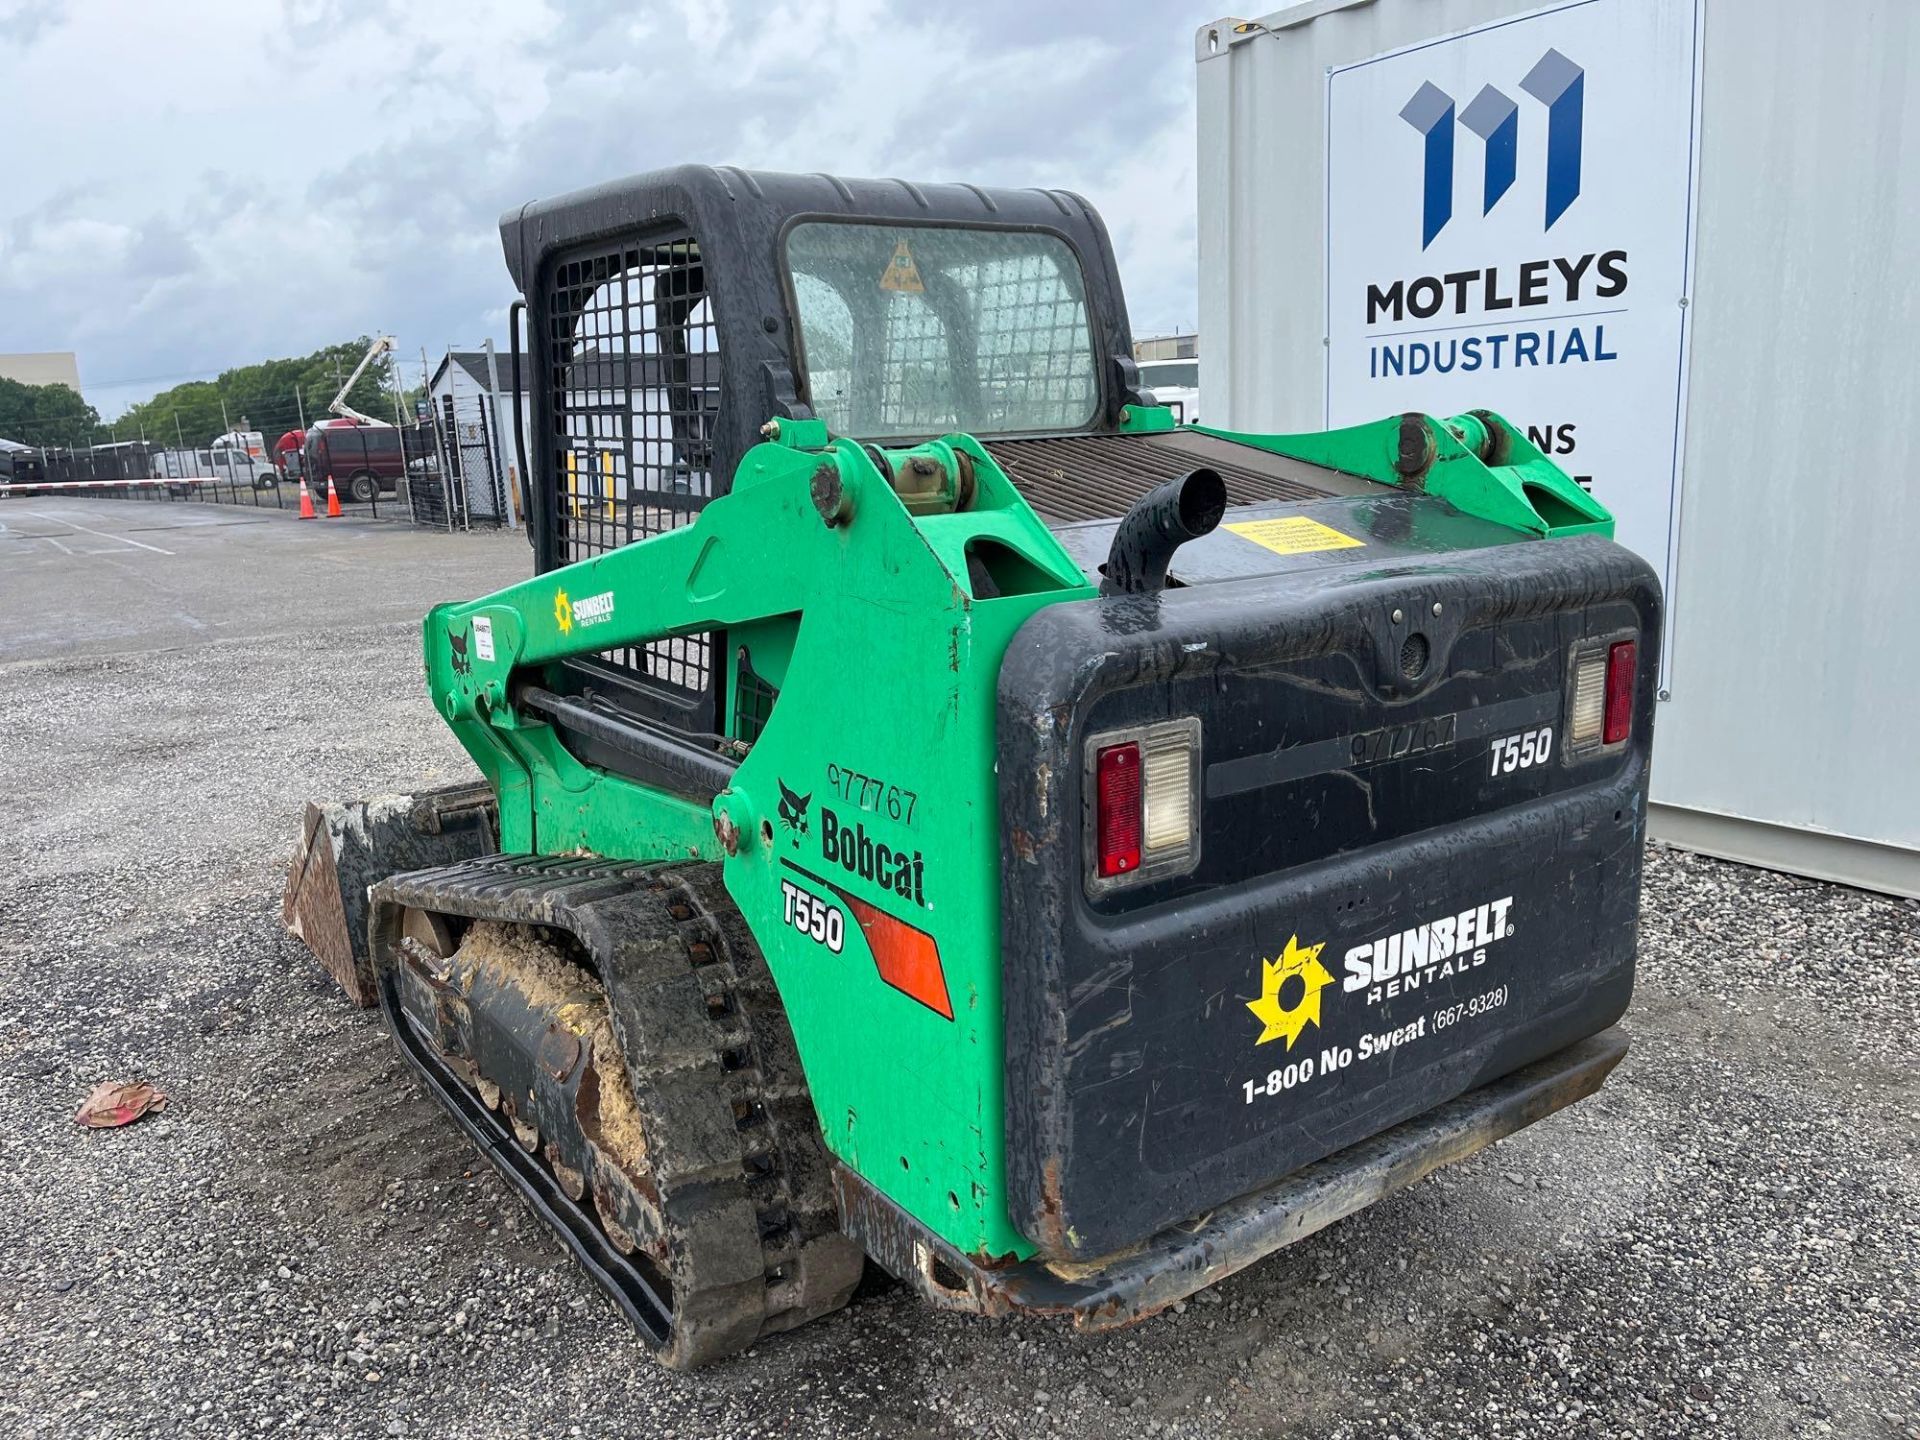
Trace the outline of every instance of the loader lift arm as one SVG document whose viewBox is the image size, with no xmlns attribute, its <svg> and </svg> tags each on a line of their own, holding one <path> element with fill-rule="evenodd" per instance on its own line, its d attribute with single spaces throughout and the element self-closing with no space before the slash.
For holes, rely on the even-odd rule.
<svg viewBox="0 0 1920 1440">
<path fill-rule="evenodd" d="M 756 931 L 779 922 L 784 885 L 820 872 L 819 843 L 838 812 L 856 835 L 863 797 L 830 799 L 818 774 L 825 758 L 904 778 L 943 750 L 985 756 L 993 741 L 993 676 L 1018 626 L 1043 605 L 1096 593 L 1080 569 L 976 441 L 963 435 L 891 452 L 830 438 L 820 422 L 784 420 L 777 438 L 747 452 L 730 493 L 709 503 L 693 524 L 536 577 L 469 604 L 437 606 L 425 624 L 425 657 L 434 703 L 499 796 L 499 847 L 516 855 L 593 854 L 621 864 L 723 861 L 727 888 Z M 973 1177 L 1001 1166 L 1000 1089 L 975 1057 L 1000 1046 L 998 952 L 984 917 L 996 912 L 999 844 L 991 764 L 968 762 L 915 776 L 911 788 L 919 850 L 898 852 L 886 902 L 848 895 L 845 964 L 809 981 L 782 954 L 768 953 L 811 1085 L 838 1095 L 872 1087 L 854 1077 L 885 1060 L 847 1030 L 846 1017 L 873 1009 L 875 966 L 893 990 L 883 941 L 863 950 L 864 927 L 881 927 L 925 961 L 927 984 L 887 1003 L 940 1084 L 918 1093 L 895 1085 L 824 1118 L 824 1144 L 844 1159 L 859 1152 L 855 1136 L 923 1135 L 894 1166 L 900 1200 L 929 1193 L 956 1210 L 955 1237 L 971 1253 L 1027 1253 L 1030 1247 Z M 554 713 L 552 676 L 569 658 L 718 628 L 780 691 L 764 727 L 728 776 L 729 757 L 632 717 L 604 715 L 640 748 L 705 756 L 712 781 L 640 779 L 585 759 L 573 712 Z M 913 514 L 876 465 L 919 457 L 950 476 L 970 470 L 974 487 L 966 510 Z M 857 672 L 885 691 L 885 704 L 852 703 L 848 680 Z M 930 1105 L 946 1117 L 936 1129 L 920 1123 Z"/>
<path fill-rule="evenodd" d="M 474 602 L 436 607 L 425 627 L 427 669 L 439 709 L 500 794 L 504 848 L 546 851 L 556 843 L 537 821 L 553 788 L 627 781 L 573 764 L 555 730 L 596 731 L 616 747 L 654 761 L 645 778 L 669 792 L 650 801 L 678 808 L 674 842 L 661 851 L 630 840 L 600 852 L 651 859 L 718 855 L 714 831 L 774 813 L 771 802 L 754 804 L 729 783 L 744 746 L 718 749 L 696 737 L 550 689 L 545 677 L 564 660 L 723 629 L 786 650 L 829 587 L 886 608 L 904 608 L 903 587 L 963 625 L 978 602 L 969 565 L 984 551 L 1047 599 L 1094 593 L 1074 561 L 978 443 L 965 435 L 886 453 L 830 437 L 820 422 L 788 420 L 776 440 L 752 450 L 731 493 L 705 506 L 694 523 L 536 577 Z M 905 473 L 911 460 L 949 477 L 968 476 L 970 504 L 964 512 L 911 515 L 875 457 Z M 836 495 L 842 518 L 826 520 L 820 496 Z M 848 523 L 858 511 L 863 543 L 850 545 Z"/>
</svg>

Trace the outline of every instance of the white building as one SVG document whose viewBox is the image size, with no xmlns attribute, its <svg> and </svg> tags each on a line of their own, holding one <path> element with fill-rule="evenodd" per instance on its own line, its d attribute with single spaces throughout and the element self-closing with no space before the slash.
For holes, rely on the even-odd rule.
<svg viewBox="0 0 1920 1440">
<path fill-rule="evenodd" d="M 34 353 L 0 354 L 0 378 L 31 386 L 62 384 L 79 394 L 81 390 L 76 354 L 72 352 L 38 352 Z"/>
<path fill-rule="evenodd" d="M 481 349 L 449 349 L 432 373 L 428 388 L 430 397 L 436 407 L 444 406 L 444 397 L 452 396 L 457 415 L 466 419 L 483 403 L 490 403 L 494 392 L 489 378 L 488 355 Z M 502 397 L 512 392 L 512 369 L 510 357 L 504 350 L 497 350 L 494 358 Z M 509 452 L 512 446 L 512 409 L 503 402 L 499 419 L 509 432 L 501 438 Z M 531 424 L 528 393 L 523 389 L 519 396 L 523 425 Z"/>
</svg>

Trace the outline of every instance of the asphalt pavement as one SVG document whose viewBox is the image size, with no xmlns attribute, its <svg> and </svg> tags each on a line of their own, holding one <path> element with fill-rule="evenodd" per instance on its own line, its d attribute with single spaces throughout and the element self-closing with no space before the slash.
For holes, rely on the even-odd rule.
<svg viewBox="0 0 1920 1440">
<path fill-rule="evenodd" d="M 0 508 L 0 1354 L 0 1432 L 22 1436 L 1073 1436 L 1920 1436 L 1920 909 L 1911 903 L 1665 851 L 1651 854 L 1632 1054 L 1599 1096 L 1291 1248 L 1132 1331 L 1089 1339 L 1042 1320 L 990 1322 L 938 1313 L 877 1277 L 844 1313 L 691 1377 L 665 1373 L 420 1090 L 375 1021 L 347 1006 L 278 920 L 280 890 L 304 801 L 448 783 L 471 769 L 424 697 L 417 622 L 430 603 L 479 594 L 527 574 L 528 548 L 516 534 L 450 535 L 241 507 L 15 497 Z M 171 1097 L 166 1111 L 114 1132 L 77 1129 L 73 1108 L 104 1080 L 150 1079 Z"/>
</svg>

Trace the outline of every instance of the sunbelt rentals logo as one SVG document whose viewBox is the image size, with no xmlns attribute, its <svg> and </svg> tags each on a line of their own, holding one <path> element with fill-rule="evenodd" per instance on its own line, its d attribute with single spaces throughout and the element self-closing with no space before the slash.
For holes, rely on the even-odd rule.
<svg viewBox="0 0 1920 1440">
<path fill-rule="evenodd" d="M 570 634 L 576 626 L 583 627 L 610 621 L 615 609 L 615 592 L 605 591 L 576 600 L 571 598 L 563 588 L 555 593 L 554 610 L 556 624 L 563 635 Z"/>
<path fill-rule="evenodd" d="M 1343 991 L 1350 993 L 1366 991 L 1366 1004 L 1372 1005 L 1485 965 L 1489 949 L 1514 934 L 1511 921 L 1512 895 L 1463 909 L 1351 947 L 1344 956 Z"/>
<path fill-rule="evenodd" d="M 1420 1044 L 1449 1027 L 1499 1010 L 1510 1002 L 1511 984 L 1495 981 L 1483 986 L 1452 986 L 1439 997 L 1416 997 L 1373 1019 L 1360 1008 L 1326 1026 L 1322 1015 L 1336 978 L 1320 960 L 1327 941 L 1304 947 L 1294 933 L 1279 956 L 1261 961 L 1261 994 L 1244 1004 L 1261 1024 L 1255 1047 L 1283 1039 L 1285 1052 L 1263 1052 L 1272 1058 L 1253 1062 L 1272 1066 L 1265 1073 L 1237 1078 L 1238 1090 L 1247 1106 L 1273 1099 L 1358 1066 L 1367 1066 Z M 1344 956 L 1345 975 L 1331 1000 L 1337 1005 L 1341 994 L 1365 992 L 1367 1006 L 1485 966 L 1490 948 L 1512 934 L 1511 895 L 1473 906 L 1349 947 Z"/>
<path fill-rule="evenodd" d="M 1343 952 L 1343 976 L 1336 977 L 1321 959 L 1328 942 L 1303 945 L 1297 933 L 1290 935 L 1280 955 L 1260 960 L 1260 995 L 1243 1003 L 1261 1024 L 1256 1046 L 1281 1039 L 1290 1053 L 1310 1027 L 1318 1031 L 1323 1025 L 1323 992 L 1339 981 L 1341 994 L 1364 993 L 1366 1005 L 1372 1006 L 1485 966 L 1491 949 L 1514 935 L 1512 895 L 1478 903 L 1354 945 Z"/>
<path fill-rule="evenodd" d="M 1263 1024 L 1256 1045 L 1283 1038 L 1289 1052 L 1309 1024 L 1318 1028 L 1321 1021 L 1321 991 L 1335 979 L 1319 961 L 1326 942 L 1302 948 L 1297 934 L 1290 937 L 1281 955 L 1262 962 L 1262 994 L 1246 1006 Z"/>
</svg>

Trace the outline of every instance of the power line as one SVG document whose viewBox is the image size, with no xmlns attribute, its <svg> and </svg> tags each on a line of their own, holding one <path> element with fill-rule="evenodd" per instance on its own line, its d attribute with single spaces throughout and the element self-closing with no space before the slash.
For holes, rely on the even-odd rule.
<svg viewBox="0 0 1920 1440">
<path fill-rule="evenodd" d="M 0 427 L 0 435 L 24 443 L 60 444 L 88 443 L 88 437 L 113 433 L 118 425 L 128 423 L 128 416 L 111 421 L 91 421 L 84 415 L 62 416 L 27 417 Z M 246 401 L 244 417 L 234 412 L 238 402 L 228 400 L 228 412 L 235 424 L 243 417 L 247 429 L 266 432 L 306 427 L 302 396 L 294 391 L 262 401 L 257 395 Z M 371 402 L 386 396 L 394 387 L 373 382 L 364 397 Z M 194 410 L 194 405 L 167 407 L 173 417 Z M 133 423 L 141 423 L 146 417 L 136 416 Z M 316 422 L 333 416 L 313 416 Z M 399 386 L 403 393 L 413 387 Z"/>
<path fill-rule="evenodd" d="M 7 438 L 23 440 L 42 434 L 66 435 L 84 431 L 109 431 L 119 424 L 126 423 L 126 417 L 95 421 L 82 414 L 29 417 L 12 422 L 5 427 Z M 289 394 L 260 403 L 258 397 L 246 402 L 249 428 L 260 428 L 269 424 L 281 424 L 289 429 L 298 421 L 300 406 L 297 396 Z M 193 409 L 194 405 L 168 407 L 174 414 Z M 381 395 L 386 387 L 376 387 L 372 393 Z"/>
<path fill-rule="evenodd" d="M 229 429 L 237 428 L 243 419 L 246 429 L 263 430 L 278 426 L 282 428 L 307 428 L 301 424 L 302 409 L 298 396 L 288 395 L 265 404 L 250 402 L 244 414 L 235 414 L 229 407 Z M 128 420 L 90 422 L 84 417 L 55 417 L 28 418 L 9 426 L 8 438 L 21 438 L 21 432 L 50 433 L 64 435 L 80 433 L 110 433 Z M 386 398 L 394 387 L 380 385 L 371 392 L 375 397 Z M 170 416 L 177 417 L 182 411 L 174 408 Z M 332 416 L 319 416 L 315 421 L 336 418 Z M 399 390 L 403 393 L 411 387 L 402 386 Z"/>
<path fill-rule="evenodd" d="M 201 370 L 163 375 L 88 381 L 90 388 L 106 389 L 169 381 L 177 383 L 217 383 L 220 376 L 234 370 L 254 368 L 258 366 L 289 363 L 303 364 L 325 351 L 340 349 L 363 349 L 373 338 L 369 336 L 356 337 L 324 346 L 307 356 L 281 357 L 229 366 L 211 373 Z"/>
</svg>

